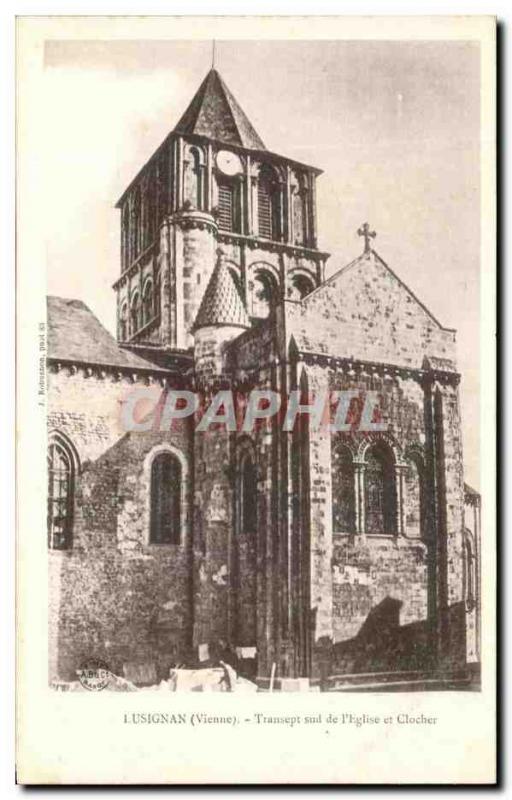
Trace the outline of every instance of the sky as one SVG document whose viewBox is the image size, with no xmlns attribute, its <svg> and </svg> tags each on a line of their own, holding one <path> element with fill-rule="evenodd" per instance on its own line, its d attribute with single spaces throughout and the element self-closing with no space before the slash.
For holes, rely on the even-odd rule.
<svg viewBox="0 0 512 800">
<path fill-rule="evenodd" d="M 479 440 L 480 88 L 478 43 L 459 41 L 246 41 L 217 41 L 215 65 L 269 149 L 325 170 L 317 182 L 317 207 L 320 248 L 332 253 L 327 266 L 327 276 L 360 254 L 363 245 L 356 232 L 365 220 L 378 233 L 373 245 L 378 253 L 424 303 L 443 326 L 457 329 L 466 482 L 479 489 Z M 111 287 L 119 273 L 119 214 L 114 205 L 132 178 L 178 121 L 211 65 L 212 43 L 208 41 L 47 41 L 45 44 L 45 128 L 41 155 L 49 201 L 40 212 L 45 216 L 48 293 L 82 299 L 112 333 L 115 329 L 115 295 Z"/>
</svg>

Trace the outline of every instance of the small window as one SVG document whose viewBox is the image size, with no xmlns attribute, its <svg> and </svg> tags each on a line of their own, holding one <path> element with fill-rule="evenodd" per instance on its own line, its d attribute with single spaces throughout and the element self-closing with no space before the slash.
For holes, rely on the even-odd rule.
<svg viewBox="0 0 512 800">
<path fill-rule="evenodd" d="M 130 260 L 130 237 L 129 214 L 128 204 L 125 202 L 122 210 L 121 223 L 121 247 L 122 253 L 121 257 L 123 270 L 129 266 Z"/>
<path fill-rule="evenodd" d="M 136 292 L 132 300 L 130 315 L 131 331 L 132 335 L 136 333 L 140 326 L 140 300 L 138 292 Z"/>
<path fill-rule="evenodd" d="M 121 308 L 120 321 L 119 331 L 120 341 L 125 341 L 128 337 L 128 306 L 126 301 Z"/>
<path fill-rule="evenodd" d="M 150 542 L 156 544 L 179 544 L 181 537 L 180 533 L 181 523 L 181 500 L 182 474 L 181 465 L 178 459 L 170 453 L 161 453 L 154 458 L 151 468 L 151 503 Z"/>
<path fill-rule="evenodd" d="M 143 325 L 148 324 L 152 320 L 154 313 L 154 307 L 153 284 L 151 280 L 148 280 L 144 288 L 143 305 Z"/>
<path fill-rule="evenodd" d="M 264 319 L 268 317 L 277 300 L 277 288 L 274 278 L 267 271 L 259 270 L 254 275 L 254 277 L 249 286 L 251 294 L 251 317 L 259 319 Z"/>
<path fill-rule="evenodd" d="M 142 219 L 141 196 L 140 190 L 138 187 L 135 191 L 133 203 L 133 216 L 132 239 L 132 259 L 138 256 L 141 250 L 142 238 Z"/>
<path fill-rule="evenodd" d="M 48 454 L 48 502 L 47 511 L 48 545 L 49 549 L 63 550 L 71 547 L 74 497 L 74 465 L 71 453 L 64 443 L 60 441 L 53 441 L 49 443 Z"/>
<path fill-rule="evenodd" d="M 288 296 L 294 300 L 302 300 L 315 289 L 312 279 L 302 274 L 293 275 L 288 291 Z"/>
</svg>

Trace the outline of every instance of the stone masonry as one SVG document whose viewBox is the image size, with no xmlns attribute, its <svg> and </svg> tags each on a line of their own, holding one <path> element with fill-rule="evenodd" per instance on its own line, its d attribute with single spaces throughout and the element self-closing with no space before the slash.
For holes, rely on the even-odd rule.
<svg viewBox="0 0 512 800">
<path fill-rule="evenodd" d="M 48 420 L 49 442 L 49 679 L 73 679 L 85 658 L 100 658 L 120 674 L 134 664 L 151 665 L 157 676 L 166 677 L 170 667 L 228 654 L 244 673 L 265 683 L 274 667 L 277 678 L 302 677 L 325 682 L 337 675 L 410 671 L 449 674 L 479 665 L 479 495 L 464 484 L 455 332 L 441 325 L 366 241 L 363 254 L 325 280 L 326 253 L 317 248 L 316 185 L 320 170 L 269 152 L 217 72 L 210 72 L 175 128 L 132 181 L 118 203 L 121 219 L 121 273 L 114 286 L 117 299 L 117 341 L 80 301 L 49 297 Z M 290 430 L 284 425 L 286 404 L 294 391 L 302 406 L 312 406 L 322 393 L 351 392 L 344 431 L 328 430 L 329 404 L 319 427 L 303 407 Z M 272 390 L 280 400 L 280 412 L 245 431 L 241 423 L 251 390 Z M 220 390 L 234 398 L 237 430 L 220 423 L 198 430 L 203 414 Z M 195 413 L 162 425 L 163 410 L 173 391 L 192 392 L 198 398 Z M 368 430 L 360 427 L 365 400 L 371 394 L 379 403 Z"/>
</svg>

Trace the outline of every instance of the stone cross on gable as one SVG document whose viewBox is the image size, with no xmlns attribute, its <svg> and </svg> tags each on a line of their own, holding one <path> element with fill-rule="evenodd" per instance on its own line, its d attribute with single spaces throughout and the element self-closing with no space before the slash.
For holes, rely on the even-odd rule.
<svg viewBox="0 0 512 800">
<path fill-rule="evenodd" d="M 358 235 L 364 237 L 364 253 L 369 253 L 371 249 L 370 244 L 370 240 L 376 237 L 376 231 L 370 231 L 370 226 L 366 221 L 357 231 Z"/>
</svg>

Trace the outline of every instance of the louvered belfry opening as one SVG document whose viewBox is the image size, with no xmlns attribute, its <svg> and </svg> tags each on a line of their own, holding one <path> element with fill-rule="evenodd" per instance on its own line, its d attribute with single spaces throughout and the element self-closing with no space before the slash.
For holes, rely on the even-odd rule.
<svg viewBox="0 0 512 800">
<path fill-rule="evenodd" d="M 219 183 L 218 188 L 218 225 L 221 230 L 230 231 L 234 231 L 235 227 L 233 193 L 233 186 L 227 183 Z"/>
<path fill-rule="evenodd" d="M 272 239 L 273 228 L 272 223 L 272 206 L 270 193 L 268 184 L 261 184 L 260 182 L 258 189 L 258 231 L 260 236 L 267 238 Z"/>
<path fill-rule="evenodd" d="M 279 241 L 281 228 L 280 221 L 280 202 L 278 177 L 275 171 L 270 165 L 266 164 L 261 169 L 259 174 L 257 194 L 258 202 L 258 211 L 257 215 L 258 223 L 258 233 L 261 237 Z"/>
</svg>

